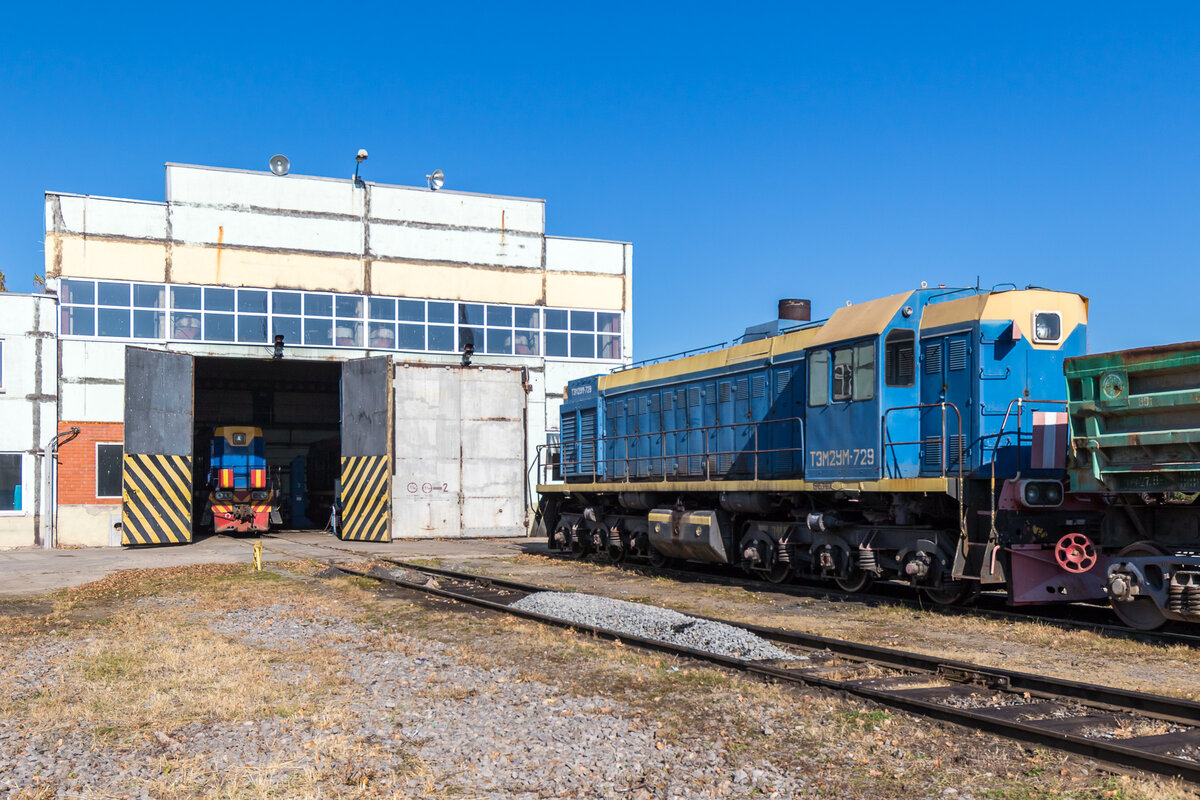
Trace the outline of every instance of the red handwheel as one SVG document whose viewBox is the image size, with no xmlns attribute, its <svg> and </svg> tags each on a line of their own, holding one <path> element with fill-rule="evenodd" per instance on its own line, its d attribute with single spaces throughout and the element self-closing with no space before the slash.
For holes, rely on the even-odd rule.
<svg viewBox="0 0 1200 800">
<path fill-rule="evenodd" d="M 1063 536 L 1058 542 L 1055 548 L 1055 557 L 1058 565 L 1068 572 L 1077 573 L 1083 573 L 1088 571 L 1095 565 L 1097 558 L 1095 546 L 1087 536 L 1077 533 L 1071 533 Z"/>
</svg>

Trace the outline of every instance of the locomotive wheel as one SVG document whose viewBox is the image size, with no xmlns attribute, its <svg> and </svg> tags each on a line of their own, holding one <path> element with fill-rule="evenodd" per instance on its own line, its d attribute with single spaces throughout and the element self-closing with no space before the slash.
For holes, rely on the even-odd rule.
<svg viewBox="0 0 1200 800">
<path fill-rule="evenodd" d="M 843 578 L 839 577 L 834 579 L 837 586 L 843 590 L 848 592 L 855 593 L 864 591 L 871 587 L 875 579 L 871 574 L 854 569 L 849 577 Z"/>
<path fill-rule="evenodd" d="M 936 605 L 947 606 L 958 604 L 968 595 L 970 588 L 964 581 L 947 581 L 940 587 L 922 587 L 921 591 L 924 596 Z"/>
<path fill-rule="evenodd" d="M 652 566 L 659 569 L 666 567 L 668 563 L 668 558 L 650 544 L 648 557 L 651 565 Z"/>
<path fill-rule="evenodd" d="M 1150 597 L 1139 597 L 1131 601 L 1115 601 L 1110 599 L 1110 604 L 1117 617 L 1127 626 L 1141 630 L 1155 630 L 1167 622 L 1166 616 Z M 1118 559 L 1122 557 L 1155 556 L 1165 554 L 1163 550 L 1151 542 L 1137 542 L 1126 547 L 1117 554 Z"/>
<path fill-rule="evenodd" d="M 585 558 L 591 552 L 590 542 L 582 537 L 575 535 L 571 535 L 570 540 L 570 554 L 572 558 L 581 559 Z"/>
<path fill-rule="evenodd" d="M 606 549 L 606 554 L 610 562 L 614 564 L 619 564 L 625 560 L 626 552 L 625 548 L 622 546 L 609 545 Z"/>
<path fill-rule="evenodd" d="M 768 572 L 767 570 L 764 574 L 767 581 L 774 584 L 780 584 L 785 582 L 790 578 L 791 572 L 790 564 L 782 562 L 776 562 Z"/>
</svg>

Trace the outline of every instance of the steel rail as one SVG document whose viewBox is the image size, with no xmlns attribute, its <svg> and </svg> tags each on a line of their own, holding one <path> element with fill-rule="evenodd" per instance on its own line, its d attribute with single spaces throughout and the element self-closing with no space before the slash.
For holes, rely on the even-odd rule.
<svg viewBox="0 0 1200 800">
<path fill-rule="evenodd" d="M 701 579 L 733 586 L 752 587 L 760 591 L 793 596 L 808 597 L 832 596 L 866 604 L 891 604 L 946 615 L 982 617 L 1000 620 L 1031 622 L 1057 626 L 1065 630 L 1087 630 L 1106 636 L 1140 641 L 1200 648 L 1200 633 L 1189 633 L 1173 630 L 1144 630 L 1111 623 L 1070 619 L 1052 612 L 1032 613 L 1008 609 L 926 603 L 902 595 L 913 590 L 904 584 L 884 581 L 876 583 L 876 588 L 893 587 L 897 594 L 842 590 L 832 584 L 775 583 L 750 577 L 674 567 L 657 568 L 644 561 L 609 562 L 601 559 L 589 563 L 617 567 L 651 576 L 662 575 L 678 578 Z M 550 551 L 543 554 L 547 559 L 586 563 L 582 559 Z M 1069 608 L 1111 612 L 1107 606 L 1075 603 Z M 729 565 L 708 565 L 713 569 Z M 986 594 L 980 597 L 985 600 L 994 595 Z"/>
<path fill-rule="evenodd" d="M 422 583 L 338 564 L 337 570 L 455 601 L 656 651 L 694 658 L 771 681 L 813 685 L 865 698 L 894 708 L 1010 738 L 1025 743 L 1051 747 L 1113 765 L 1200 783 L 1200 761 L 1160 754 L 1163 737 L 1138 737 L 1155 740 L 1142 749 L 1117 740 L 1089 738 L 1064 728 L 1106 724 L 1113 719 L 1104 715 L 1072 715 L 1060 726 L 1048 716 L 1045 725 L 1005 717 L 1020 713 L 1021 706 L 962 708 L 921 698 L 920 693 L 937 696 L 954 694 L 961 684 L 980 683 L 996 691 L 1035 695 L 1050 701 L 1062 700 L 1094 710 L 1137 714 L 1187 725 L 1200 721 L 1200 703 L 1045 677 L 767 627 L 717 620 L 814 653 L 830 652 L 851 662 L 837 667 L 784 666 L 719 655 L 519 609 L 460 588 L 445 588 L 433 582 Z M 524 594 L 557 589 L 426 566 L 394 559 L 383 560 L 412 572 L 477 586 L 487 591 L 501 590 Z M 829 677 L 829 671 L 853 674 L 870 665 L 945 681 L 947 687 L 905 687 L 904 675 L 865 679 Z M 1188 743 L 1200 745 L 1200 727 L 1178 735 Z"/>
</svg>

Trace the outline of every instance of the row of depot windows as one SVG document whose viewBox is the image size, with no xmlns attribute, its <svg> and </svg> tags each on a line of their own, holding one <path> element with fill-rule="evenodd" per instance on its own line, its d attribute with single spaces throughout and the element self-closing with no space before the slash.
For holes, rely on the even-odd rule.
<svg viewBox="0 0 1200 800">
<path fill-rule="evenodd" d="M 327 347 L 345 347 L 430 352 L 461 352 L 469 343 L 476 353 L 615 360 L 621 359 L 621 314 L 613 312 L 278 290 L 190 286 L 65 279 L 60 286 L 61 334 L 71 336 L 177 341 L 181 340 L 266 345 L 282 334 L 285 344 Z"/>
</svg>

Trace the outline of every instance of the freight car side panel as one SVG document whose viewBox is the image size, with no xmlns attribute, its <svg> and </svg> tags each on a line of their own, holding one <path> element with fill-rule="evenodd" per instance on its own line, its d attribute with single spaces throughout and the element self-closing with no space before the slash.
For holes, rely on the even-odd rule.
<svg viewBox="0 0 1200 800">
<path fill-rule="evenodd" d="M 1200 341 L 1069 358 L 1065 363 L 1071 442 L 1070 477 L 1072 491 L 1088 491 L 1148 493 L 1200 491 Z"/>
</svg>

